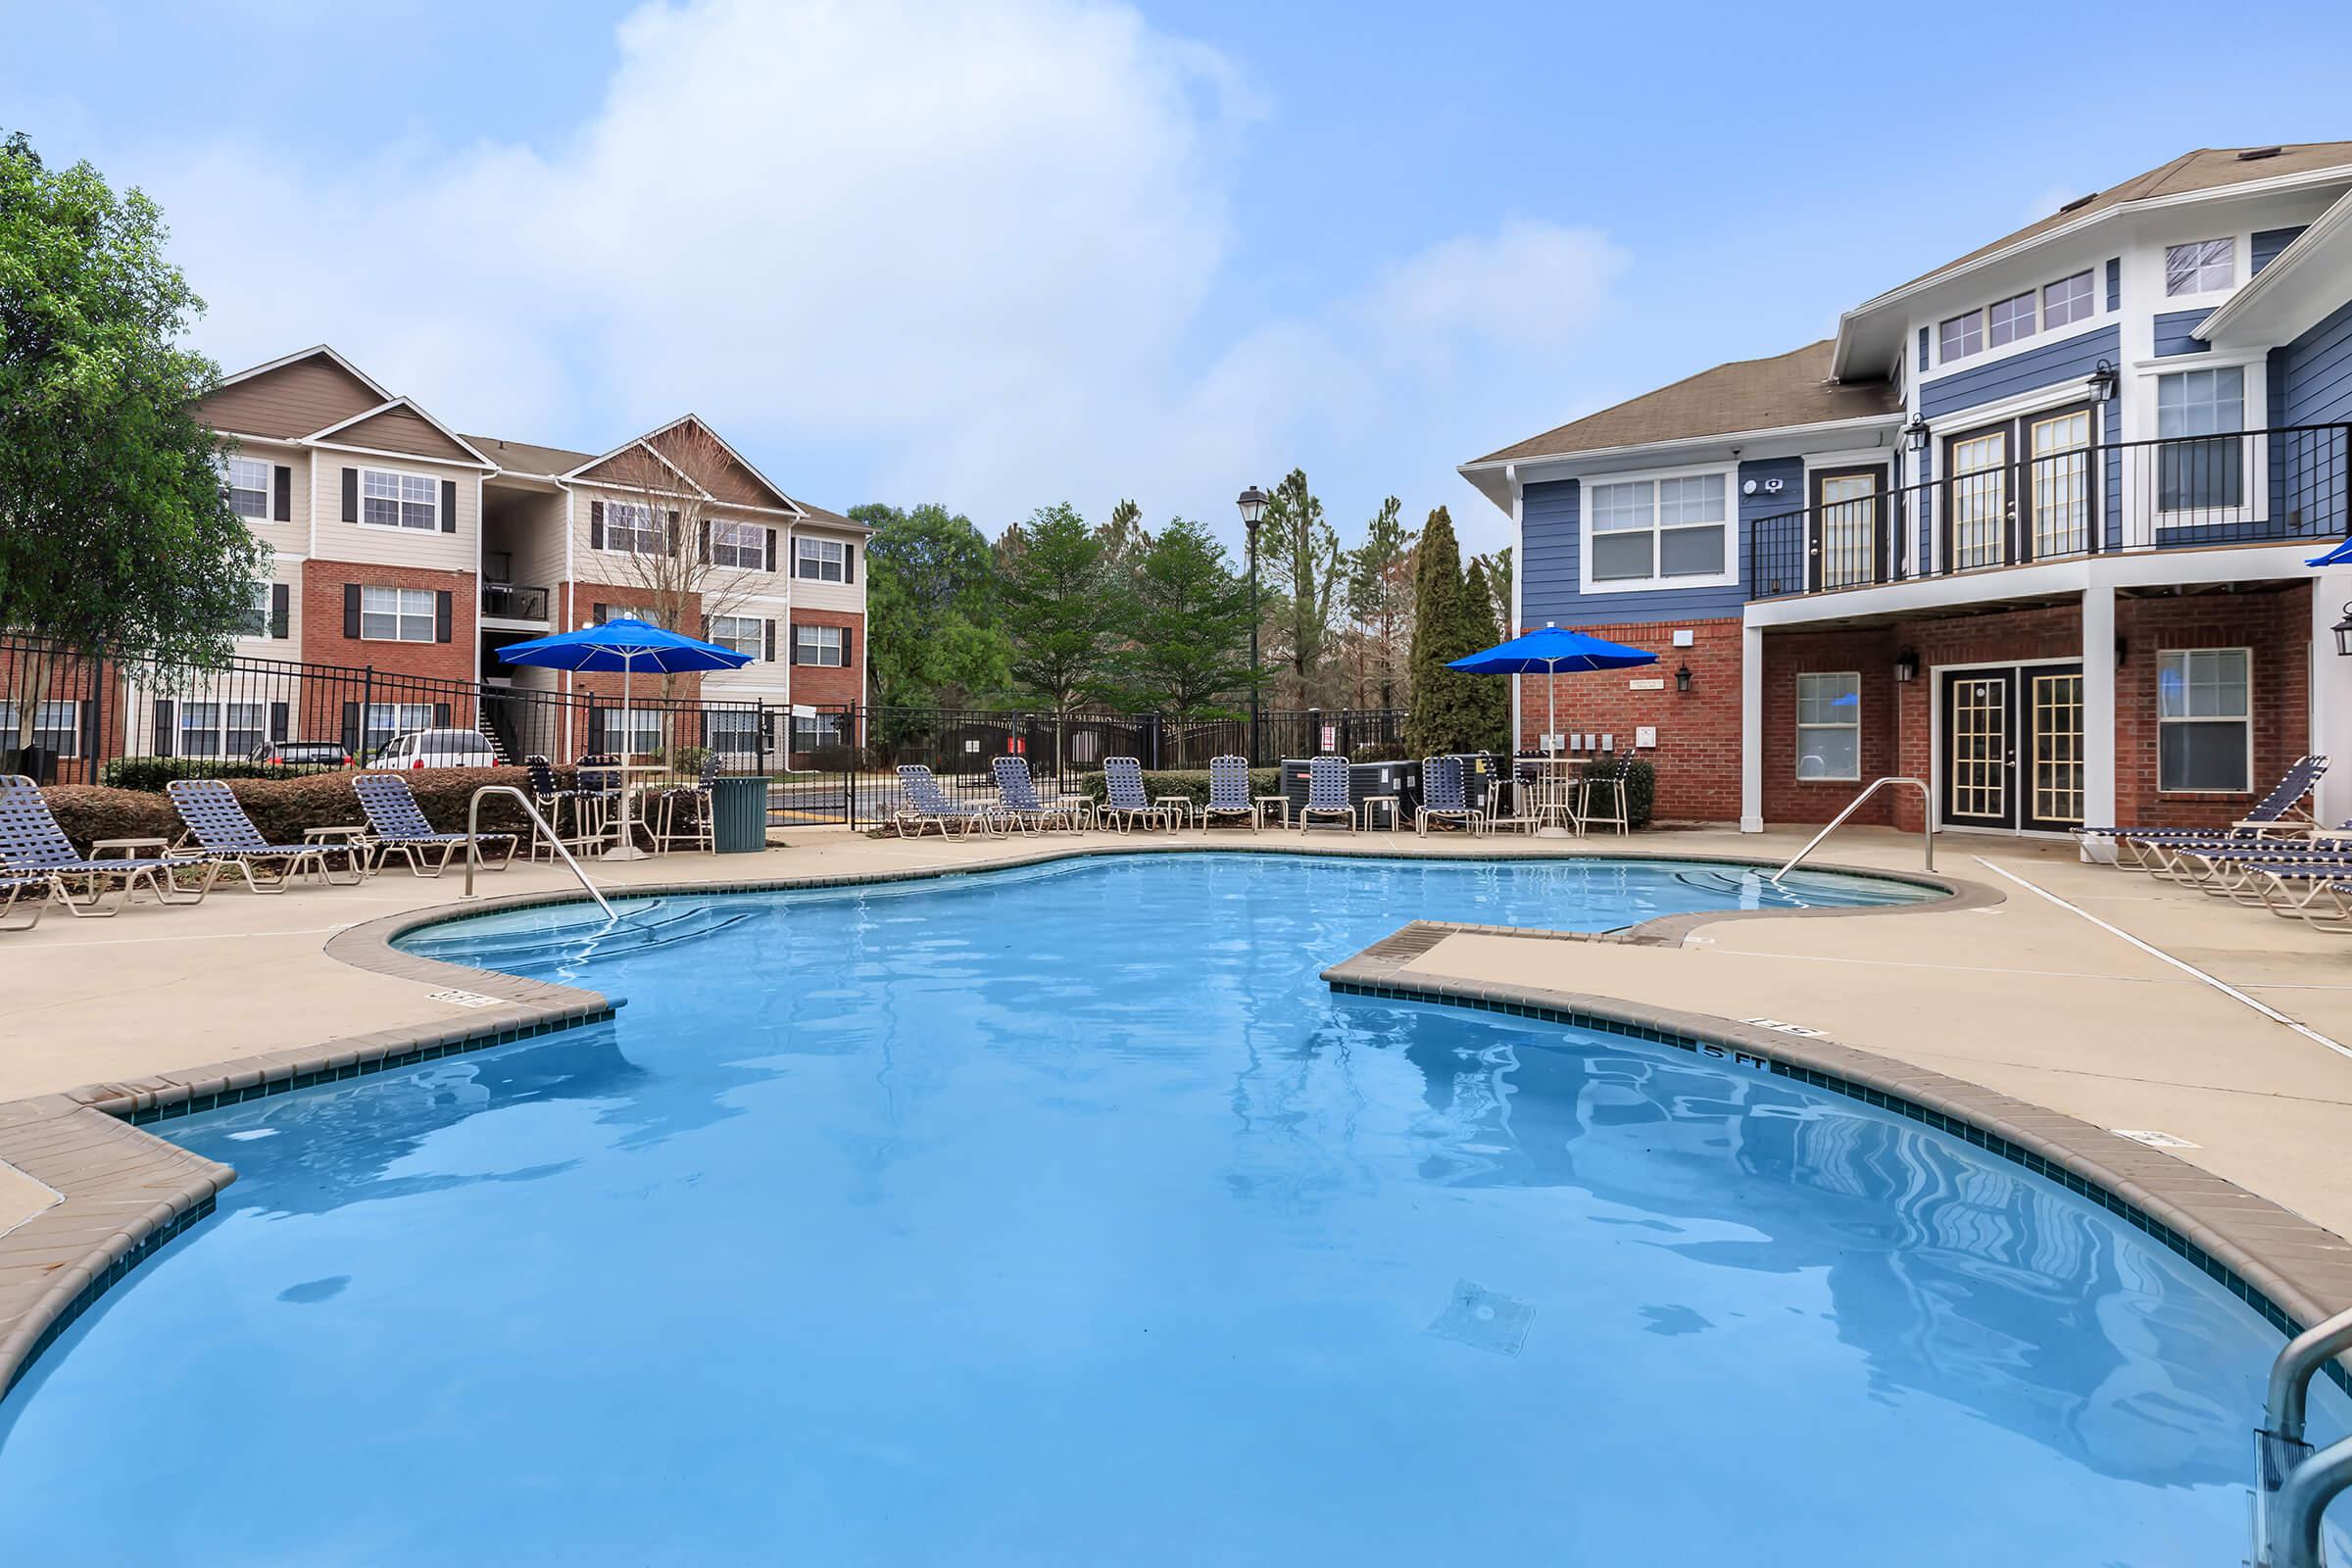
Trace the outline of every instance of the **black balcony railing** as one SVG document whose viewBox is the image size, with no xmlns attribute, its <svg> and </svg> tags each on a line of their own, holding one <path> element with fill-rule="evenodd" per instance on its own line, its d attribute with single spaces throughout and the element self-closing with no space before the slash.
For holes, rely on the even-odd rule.
<svg viewBox="0 0 2352 1568">
<path fill-rule="evenodd" d="M 2339 537 L 2351 526 L 2352 424 L 2312 425 L 2142 441 L 2052 447 L 2066 432 L 2028 418 L 2023 439 L 2042 441 L 2044 450 L 2022 457 L 2012 450 L 2022 436 L 2011 426 L 1946 439 L 1936 455 L 1937 478 L 1888 491 L 1863 477 L 1825 480 L 1811 507 L 1755 519 L 1747 527 L 1746 580 L 1750 599 L 1783 598 L 2105 554 Z"/>
<path fill-rule="evenodd" d="M 550 591 L 547 587 L 484 581 L 480 585 L 480 614 L 511 619 L 543 621 L 548 618 Z"/>
</svg>

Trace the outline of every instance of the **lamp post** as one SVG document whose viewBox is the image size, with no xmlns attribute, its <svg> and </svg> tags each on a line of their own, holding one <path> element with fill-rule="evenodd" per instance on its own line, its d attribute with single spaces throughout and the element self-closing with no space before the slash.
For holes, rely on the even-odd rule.
<svg viewBox="0 0 2352 1568">
<path fill-rule="evenodd" d="M 1257 767 L 1260 733 L 1261 704 L 1259 669 L 1260 615 L 1259 611 L 1257 546 L 1258 529 L 1266 502 L 1265 494 L 1252 484 L 1241 493 L 1236 502 L 1246 528 L 1250 613 L 1250 728 L 1249 750 L 1250 766 Z"/>
</svg>

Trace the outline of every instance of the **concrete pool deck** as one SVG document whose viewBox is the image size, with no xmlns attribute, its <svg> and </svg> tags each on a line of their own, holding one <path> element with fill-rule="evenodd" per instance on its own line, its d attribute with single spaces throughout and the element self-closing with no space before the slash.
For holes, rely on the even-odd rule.
<svg viewBox="0 0 2352 1568">
<path fill-rule="evenodd" d="M 1937 841 L 1937 876 L 1963 896 L 1936 907 L 1665 922 L 1633 943 L 1425 926 L 1393 966 L 1399 979 L 1443 993 L 1495 988 L 1725 1019 L 1735 1035 L 1849 1054 L 1992 1092 L 1985 1103 L 2045 1108 L 2083 1125 L 2068 1136 L 2109 1147 L 2101 1170 L 2177 1171 L 2211 1215 L 2238 1209 L 2247 1254 L 2290 1268 L 2301 1305 L 2352 1305 L 2352 1056 L 2328 1042 L 2352 1043 L 2352 941 L 2138 874 L 2080 863 L 2070 846 L 1947 834 Z M 0 1385 L 32 1304 L 25 1295 L 62 1244 L 137 1238 L 106 1229 L 126 1213 L 185 1219 L 225 1177 L 217 1166 L 147 1170 L 116 1137 L 122 1114 L 310 1072 L 327 1054 L 356 1071 L 415 1045 L 453 1050 L 545 1015 L 593 1016 L 603 998 L 389 954 L 381 938 L 424 913 L 462 909 L 462 875 L 425 881 L 394 869 L 362 885 L 261 897 L 221 890 L 193 909 L 136 906 L 115 920 L 75 920 L 56 910 L 34 931 L 0 935 L 11 1005 L 0 1019 Z M 795 828 L 760 857 L 681 855 L 592 868 L 607 888 L 904 876 L 1050 858 L 1212 846 L 1383 855 L 1635 855 L 1772 860 L 1794 852 L 1803 834 L 1698 829 L 1567 843 L 1380 834 L 1052 835 L 993 841 L 870 839 L 842 829 Z M 1855 829 L 1832 842 L 1822 865 L 1916 873 L 1917 837 Z M 479 881 L 485 898 L 577 894 L 561 867 L 522 863 Z M 2118 935 L 2120 931 L 2165 952 L 2326 1038 L 2301 1034 Z M 2157 1131 L 2189 1145 L 2159 1155 L 2099 1129 Z M 91 1210 L 81 1191 L 130 1182 Z M 1740 1023 L 1762 1019 L 1807 1031 L 1797 1036 Z M 49 1279 L 40 1293 L 55 1306 L 66 1279 Z"/>
</svg>

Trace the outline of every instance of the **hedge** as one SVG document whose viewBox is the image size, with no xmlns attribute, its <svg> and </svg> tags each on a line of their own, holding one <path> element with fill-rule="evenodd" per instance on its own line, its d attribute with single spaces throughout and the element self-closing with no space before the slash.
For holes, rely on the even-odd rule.
<svg viewBox="0 0 2352 1568">
<path fill-rule="evenodd" d="M 366 821 L 347 770 L 330 773 L 229 780 L 229 787 L 267 842 L 300 843 L 307 828 L 362 824 Z M 166 794 L 99 786 L 53 786 L 42 791 L 65 833 L 85 853 L 93 840 L 125 837 L 160 837 L 177 841 L 183 828 Z M 438 832 L 464 832 L 468 802 L 476 789 L 493 783 L 529 790 L 529 774 L 523 767 L 428 768 L 400 771 L 428 820 Z M 484 802 L 479 824 L 485 831 L 522 832 L 528 822 L 511 797 L 494 797 Z M 569 786 L 571 768 L 558 768 L 559 784 Z"/>
<path fill-rule="evenodd" d="M 1161 796 L 1184 796 L 1196 806 L 1204 806 L 1209 798 L 1209 771 L 1203 770 L 1144 771 L 1143 777 L 1146 795 L 1155 803 Z M 1250 771 L 1250 789 L 1252 797 L 1282 794 L 1280 768 L 1258 768 Z M 1107 797 L 1105 781 L 1101 771 L 1084 775 L 1082 792 L 1092 801 L 1102 804 Z"/>
<path fill-rule="evenodd" d="M 169 781 L 190 778 L 283 778 L 294 774 L 341 770 L 321 764 L 266 764 L 241 760 L 227 760 L 208 759 L 141 756 L 117 759 L 104 763 L 100 783 L 112 787 L 161 793 Z"/>
</svg>

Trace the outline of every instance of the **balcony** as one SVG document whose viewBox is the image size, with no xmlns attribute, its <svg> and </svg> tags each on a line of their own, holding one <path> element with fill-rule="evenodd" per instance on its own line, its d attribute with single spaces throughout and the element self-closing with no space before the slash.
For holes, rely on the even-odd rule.
<svg viewBox="0 0 2352 1568">
<path fill-rule="evenodd" d="M 2008 425 L 1945 440 L 1936 479 L 1888 492 L 1883 474 L 1815 472 L 1812 506 L 1756 519 L 1747 528 L 1745 574 L 1750 600 L 1782 599 L 2107 555 L 2243 544 L 2330 540 L 2348 532 L 2348 479 L 2352 479 L 2352 424 L 2313 425 L 2144 441 L 2058 446 L 2066 419 L 2028 420 L 2024 436 Z M 2031 457 L 2015 457 L 2010 445 L 2024 439 L 2040 448 Z"/>
<path fill-rule="evenodd" d="M 544 624 L 548 622 L 551 590 L 547 587 L 486 581 L 480 583 L 479 612 L 484 618 Z"/>
</svg>

